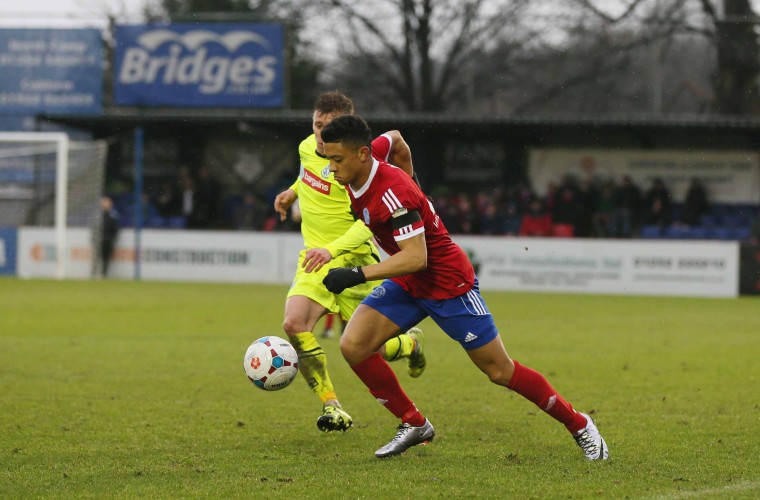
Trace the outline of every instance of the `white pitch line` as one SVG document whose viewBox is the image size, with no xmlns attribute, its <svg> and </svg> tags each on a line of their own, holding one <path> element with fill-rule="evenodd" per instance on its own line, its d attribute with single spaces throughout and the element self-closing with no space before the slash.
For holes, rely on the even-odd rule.
<svg viewBox="0 0 760 500">
<path fill-rule="evenodd" d="M 667 494 L 650 497 L 653 500 L 670 500 L 690 498 L 697 498 L 705 496 L 710 496 L 724 494 L 732 492 L 745 492 L 760 489 L 760 481 L 742 481 L 735 484 L 720 487 L 678 492 L 673 494 Z"/>
</svg>

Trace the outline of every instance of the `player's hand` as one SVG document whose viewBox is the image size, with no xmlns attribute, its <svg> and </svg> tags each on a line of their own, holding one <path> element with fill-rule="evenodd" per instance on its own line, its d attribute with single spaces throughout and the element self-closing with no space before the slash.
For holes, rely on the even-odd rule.
<svg viewBox="0 0 760 500">
<path fill-rule="evenodd" d="M 339 268 L 331 269 L 323 280 L 322 282 L 330 292 L 338 294 L 346 289 L 366 282 L 366 279 L 362 270 L 362 268 L 357 266 L 353 268 Z"/>
<path fill-rule="evenodd" d="M 306 251 L 302 266 L 306 273 L 315 272 L 319 271 L 323 266 L 332 260 L 332 256 L 329 251 L 324 248 L 313 248 Z"/>
<path fill-rule="evenodd" d="M 274 201 L 274 210 L 280 214 L 280 220 L 283 221 L 287 218 L 287 212 L 290 207 L 295 201 L 297 197 L 296 192 L 292 189 L 287 189 L 277 195 Z"/>
</svg>

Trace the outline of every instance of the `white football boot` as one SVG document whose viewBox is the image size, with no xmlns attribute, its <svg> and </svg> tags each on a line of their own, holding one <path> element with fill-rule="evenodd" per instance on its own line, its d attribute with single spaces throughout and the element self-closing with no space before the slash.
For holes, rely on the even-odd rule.
<svg viewBox="0 0 760 500">
<path fill-rule="evenodd" d="M 584 453 L 587 460 L 607 460 L 609 456 L 609 452 L 606 443 L 597 428 L 591 417 L 586 414 L 581 413 L 587 420 L 586 427 L 573 437 Z"/>
<path fill-rule="evenodd" d="M 424 424 L 418 427 L 414 427 L 407 423 L 402 424 L 398 426 L 396 436 L 386 445 L 376 451 L 374 455 L 378 458 L 384 458 L 401 454 L 409 448 L 416 445 L 426 443 L 432 441 L 435 435 L 435 431 L 430 421 L 426 419 Z"/>
</svg>

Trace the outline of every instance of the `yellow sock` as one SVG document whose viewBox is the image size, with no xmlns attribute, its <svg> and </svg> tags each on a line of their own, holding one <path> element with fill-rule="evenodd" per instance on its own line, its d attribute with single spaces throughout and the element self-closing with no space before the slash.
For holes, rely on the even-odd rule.
<svg viewBox="0 0 760 500">
<path fill-rule="evenodd" d="M 386 361 L 394 361 L 403 358 L 407 358 L 412 354 L 415 345 L 413 339 L 408 334 L 404 333 L 385 342 L 385 350 L 383 356 Z"/>
<path fill-rule="evenodd" d="M 312 332 L 301 332 L 291 337 L 290 339 L 299 356 L 299 369 L 311 389 L 320 399 L 324 403 L 329 400 L 338 400 L 327 370 L 327 358 L 322 348 L 317 341 Z"/>
</svg>

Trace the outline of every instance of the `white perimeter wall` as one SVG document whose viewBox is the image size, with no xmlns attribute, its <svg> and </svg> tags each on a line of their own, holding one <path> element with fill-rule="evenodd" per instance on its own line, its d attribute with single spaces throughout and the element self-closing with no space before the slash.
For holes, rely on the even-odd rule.
<svg viewBox="0 0 760 500">
<path fill-rule="evenodd" d="M 469 252 L 478 272 L 482 290 L 720 297 L 734 297 L 738 295 L 739 246 L 737 242 L 695 241 L 603 240 L 481 237 L 456 236 L 454 240 Z M 272 233 L 143 230 L 141 236 L 141 279 L 150 280 L 230 282 L 286 284 L 291 281 L 302 244 L 300 234 Z M 18 239 L 18 275 L 22 277 L 40 277 L 51 278 L 55 276 L 55 236 L 52 228 L 20 228 Z M 68 278 L 85 279 L 91 276 L 91 255 L 90 234 L 88 229 L 70 229 L 67 235 L 66 274 Z M 111 278 L 130 279 L 134 277 L 134 231 L 124 229 L 120 234 L 110 274 Z"/>
</svg>

